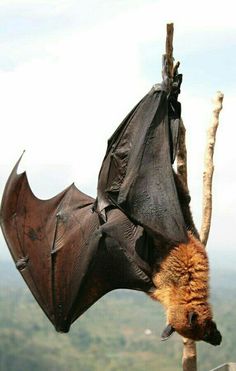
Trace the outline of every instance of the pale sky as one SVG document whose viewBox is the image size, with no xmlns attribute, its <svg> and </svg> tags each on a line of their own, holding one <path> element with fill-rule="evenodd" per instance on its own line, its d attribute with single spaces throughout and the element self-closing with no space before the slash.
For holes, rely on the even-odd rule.
<svg viewBox="0 0 236 371">
<path fill-rule="evenodd" d="M 97 176 L 106 147 L 107 140 L 121 121 L 143 95 L 157 82 L 161 82 L 161 60 L 165 45 L 165 25 L 169 22 L 175 23 L 174 57 L 181 62 L 180 71 L 183 75 L 182 92 L 179 99 L 182 104 L 183 118 L 187 131 L 187 140 L 189 159 L 189 178 L 193 213 L 198 227 L 201 220 L 201 196 L 203 156 L 206 130 L 211 116 L 213 96 L 218 89 L 224 93 L 224 107 L 220 117 L 220 124 L 215 152 L 215 166 L 212 226 L 208 250 L 220 249 L 229 250 L 236 249 L 233 237 L 236 213 L 236 182 L 235 165 L 236 161 L 235 138 L 236 131 L 235 114 L 235 54 L 236 41 L 235 2 L 230 0 L 220 1 L 203 1 L 111 0 L 0 0 L 0 115 L 1 129 L 0 164 L 0 190 L 1 194 L 12 167 L 22 153 L 26 149 L 20 170 L 26 169 L 34 193 L 41 198 L 48 198 L 55 195 L 74 181 L 82 191 L 95 197 Z M 4 243 L 1 244 L 0 259 L 9 256 Z"/>
</svg>

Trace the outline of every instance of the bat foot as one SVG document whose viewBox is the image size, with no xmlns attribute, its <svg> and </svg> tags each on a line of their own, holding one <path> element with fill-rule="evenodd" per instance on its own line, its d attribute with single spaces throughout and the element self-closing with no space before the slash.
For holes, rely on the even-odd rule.
<svg viewBox="0 0 236 371">
<path fill-rule="evenodd" d="M 70 329 L 70 324 L 66 323 L 65 324 L 55 325 L 55 328 L 56 332 L 61 333 L 68 333 Z"/>
</svg>

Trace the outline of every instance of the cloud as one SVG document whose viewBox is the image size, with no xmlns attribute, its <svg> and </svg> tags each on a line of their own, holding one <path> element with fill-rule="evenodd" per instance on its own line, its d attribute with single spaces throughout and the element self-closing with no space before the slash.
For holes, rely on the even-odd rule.
<svg viewBox="0 0 236 371">
<path fill-rule="evenodd" d="M 145 92 L 146 86 L 140 74 L 136 47 L 131 44 L 128 38 L 122 45 L 118 43 L 116 34 L 108 34 L 104 28 L 98 29 L 88 32 L 79 32 L 68 38 L 47 45 L 48 53 L 42 58 L 38 58 L 21 65 L 9 72 L 0 72 L 0 98 L 2 102 L 2 109 L 0 113 L 0 118 L 4 125 L 4 135 L 5 139 L 1 147 L 1 153 L 6 155 L 0 157 L 0 163 L 15 161 L 23 149 L 27 150 L 26 158 L 29 168 L 45 162 L 67 164 L 82 185 L 95 179 L 106 147 L 106 141 L 126 113 Z"/>
<path fill-rule="evenodd" d="M 106 141 L 127 113 L 160 77 L 161 61 L 165 40 L 165 25 L 167 21 L 175 21 L 175 45 L 180 55 L 200 54 L 211 44 L 214 36 L 221 46 L 226 44 L 225 40 L 235 27 L 231 2 L 224 2 L 224 17 L 221 9 L 212 1 L 207 2 L 199 1 L 195 4 L 185 1 L 167 3 L 162 1 L 138 1 L 126 2 L 127 6 L 112 13 L 111 5 L 104 6 L 109 2 L 89 2 L 94 12 L 99 4 L 106 8 L 107 19 L 97 17 L 96 22 L 88 27 L 82 27 L 73 23 L 65 28 L 65 23 L 57 34 L 49 32 L 47 37 L 31 34 L 26 45 L 23 41 L 15 54 L 15 65 L 8 71 L 0 71 L 0 99 L 1 103 L 0 118 L 2 125 L 0 156 L 1 173 L 0 188 L 2 188 L 6 178 L 23 149 L 27 150 L 22 167 L 26 167 L 33 190 L 41 198 L 51 197 L 75 180 L 78 187 L 92 195 L 96 195 L 96 180 L 100 165 L 106 149 Z M 235 128 L 232 121 L 235 93 L 231 90 L 226 93 L 224 107 L 216 145 L 214 191 L 215 227 L 212 236 L 222 242 L 218 227 L 221 222 L 228 234 L 233 227 L 233 211 L 236 201 L 234 197 L 235 177 L 232 170 L 236 160 L 233 150 Z M 181 95 L 183 106 L 183 116 L 188 132 L 190 187 L 192 192 L 193 210 L 198 224 L 200 223 L 202 158 L 205 142 L 205 130 L 211 114 L 211 95 L 205 91 L 204 85 L 192 87 L 186 84 Z M 0 5 L 22 6 L 34 8 L 34 13 L 38 8 L 40 16 L 51 18 L 54 2 L 43 1 L 37 2 L 11 0 Z M 55 12 L 73 18 L 73 12 L 86 9 L 86 3 L 78 1 L 59 1 Z M 156 63 L 156 70 L 149 76 L 145 75 L 143 67 L 146 55 L 143 46 L 148 44 L 155 48 L 155 52 L 160 58 Z M 232 80 L 223 67 L 222 81 Z M 190 60 L 185 58 L 185 69 L 191 71 Z M 213 71 L 208 80 L 209 86 L 215 77 Z M 15 50 L 12 43 L 8 48 L 8 54 Z M 225 216 L 223 221 L 219 220 L 219 216 Z M 228 47 L 229 58 L 233 57 Z M 18 59 L 18 54 L 22 53 L 22 58 Z M 194 69 L 193 74 L 201 73 Z M 227 246 L 231 243 L 229 236 Z"/>
</svg>

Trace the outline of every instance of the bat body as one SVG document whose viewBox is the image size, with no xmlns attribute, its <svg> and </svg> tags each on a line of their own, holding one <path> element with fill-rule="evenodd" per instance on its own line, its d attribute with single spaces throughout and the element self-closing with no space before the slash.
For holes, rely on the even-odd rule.
<svg viewBox="0 0 236 371">
<path fill-rule="evenodd" d="M 165 332 L 165 337 L 175 330 L 195 339 L 203 339 L 206 331 L 205 320 L 212 324 L 210 308 L 206 317 L 199 312 L 197 302 L 191 299 L 192 306 L 183 301 L 184 290 L 194 294 L 194 280 L 179 288 L 179 295 L 172 296 L 176 280 L 182 282 L 177 275 L 183 276 L 177 262 L 181 262 L 184 252 L 200 250 L 197 233 L 192 218 L 189 206 L 190 198 L 186 190 L 172 168 L 175 157 L 181 108 L 177 99 L 183 76 L 176 74 L 170 91 L 165 79 L 162 84 L 155 85 L 147 95 L 137 104 L 120 125 L 108 142 L 108 148 L 99 173 L 97 199 L 95 200 L 81 192 L 73 185 L 52 199 L 43 201 L 34 196 L 31 190 L 25 173 L 17 174 L 17 164 L 13 170 L 6 185 L 1 206 L 1 226 L 9 248 L 16 265 L 39 304 L 58 332 L 68 332 L 71 324 L 102 296 L 111 290 L 125 288 L 142 291 L 161 302 L 167 309 L 168 326 Z M 201 317 L 203 322 L 198 321 L 200 330 L 190 331 L 186 319 L 191 315 Z M 202 302 L 207 303 L 208 272 L 206 268 L 202 275 L 204 283 Z M 174 308 L 184 308 L 182 319 L 175 319 L 172 314 Z M 218 334 L 209 336 L 211 344 L 220 342 Z M 190 276 L 190 267 L 187 263 L 181 266 L 186 274 Z M 206 255 L 202 252 L 199 256 L 207 264 Z M 197 271 L 199 262 L 193 259 L 193 263 Z"/>
</svg>

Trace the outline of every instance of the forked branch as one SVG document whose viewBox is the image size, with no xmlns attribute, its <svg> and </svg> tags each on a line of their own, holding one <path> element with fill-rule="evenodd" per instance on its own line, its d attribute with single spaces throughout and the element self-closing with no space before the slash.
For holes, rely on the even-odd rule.
<svg viewBox="0 0 236 371">
<path fill-rule="evenodd" d="M 213 161 L 214 149 L 216 138 L 216 134 L 219 122 L 219 115 L 222 108 L 223 96 L 222 92 L 217 92 L 214 101 L 213 115 L 209 126 L 205 154 L 203 180 L 203 199 L 202 224 L 200 234 L 200 239 L 204 246 L 206 246 L 208 239 L 211 224 L 212 206 L 212 183 L 214 168 Z M 179 130 L 179 135 L 177 157 L 177 172 L 188 189 L 187 166 L 187 153 L 185 141 L 185 133 L 186 131 L 182 120 L 181 119 Z M 182 361 L 183 371 L 197 371 L 197 356 L 196 343 L 192 340 L 183 338 L 183 354 Z M 173 50 L 173 38 L 174 28 L 173 23 L 167 25 L 166 50 L 166 69 L 171 85 L 175 70 L 179 65 L 179 61 L 174 67 Z"/>
</svg>

